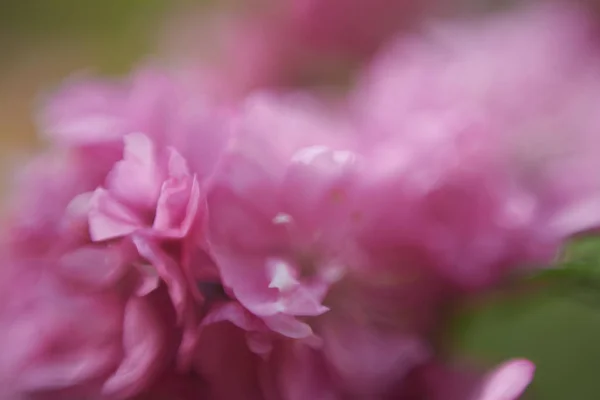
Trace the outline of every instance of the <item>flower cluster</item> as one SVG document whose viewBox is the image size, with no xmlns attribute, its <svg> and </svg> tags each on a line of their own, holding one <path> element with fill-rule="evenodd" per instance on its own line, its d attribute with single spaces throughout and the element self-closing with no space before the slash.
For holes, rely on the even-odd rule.
<svg viewBox="0 0 600 400">
<path fill-rule="evenodd" d="M 549 265 L 570 236 L 595 229 L 600 221 L 600 116 L 595 109 L 600 100 L 600 54 L 595 48 L 593 26 L 578 12 L 554 6 L 528 9 L 482 20 L 438 24 L 411 35 L 400 35 L 380 52 L 343 100 L 332 101 L 301 89 L 284 93 L 264 87 L 234 102 L 218 103 L 199 81 L 172 70 L 145 67 L 123 81 L 79 79 L 67 83 L 51 97 L 40 114 L 41 127 L 51 146 L 19 175 L 8 220 L 0 273 L 0 399 L 255 399 L 260 400 L 357 399 L 515 400 L 532 380 L 534 365 L 527 360 L 510 360 L 487 375 L 445 355 L 440 342 L 452 307 L 540 266 Z M 340 29 L 324 34 L 338 49 L 355 41 L 339 41 Z M 307 17 L 318 2 L 296 1 Z"/>
</svg>

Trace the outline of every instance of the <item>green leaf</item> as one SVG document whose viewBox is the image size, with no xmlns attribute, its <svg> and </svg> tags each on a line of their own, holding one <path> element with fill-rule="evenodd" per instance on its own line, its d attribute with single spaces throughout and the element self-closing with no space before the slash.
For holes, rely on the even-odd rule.
<svg viewBox="0 0 600 400">
<path fill-rule="evenodd" d="M 487 304 L 480 304 L 480 308 L 462 317 L 455 336 L 455 348 L 459 356 L 485 361 L 493 365 L 513 357 L 523 357 L 531 360 L 537 364 L 536 376 L 530 391 L 532 398 L 547 400 L 575 399 L 580 400 L 596 400 L 600 391 L 600 381 L 597 377 L 597 372 L 600 368 L 600 313 L 580 303 L 542 293 L 528 298 L 510 299 L 503 298 Z"/>
</svg>

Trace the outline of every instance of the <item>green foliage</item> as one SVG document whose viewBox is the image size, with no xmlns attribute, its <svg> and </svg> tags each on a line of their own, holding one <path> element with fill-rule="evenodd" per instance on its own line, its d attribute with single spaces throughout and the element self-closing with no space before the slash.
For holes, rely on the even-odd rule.
<svg viewBox="0 0 600 400">
<path fill-rule="evenodd" d="M 0 25 L 3 33 L 19 36 L 69 36 L 75 33 L 80 35 L 101 34 L 110 34 L 126 29 L 136 15 L 141 15 L 158 12 L 169 3 L 164 0 L 55 0 L 50 1 L 28 0 L 5 0 L 1 2 Z"/>
<path fill-rule="evenodd" d="M 525 282 L 527 288 L 531 285 L 532 291 L 524 296 L 501 295 L 469 312 L 456 322 L 456 347 L 462 352 L 493 364 L 512 357 L 525 357 L 535 362 L 537 366 L 536 378 L 530 390 L 532 398 L 546 400 L 563 400 L 567 399 L 594 400 L 600 398 L 600 380 L 597 376 L 600 366 L 600 238 L 584 238 L 575 241 L 569 245 L 554 269 L 545 270 L 533 276 Z"/>
<path fill-rule="evenodd" d="M 492 364 L 514 357 L 525 357 L 535 362 L 537 366 L 536 377 L 530 391 L 533 398 L 545 400 L 597 400 L 600 392 L 600 381 L 597 376 L 600 365 L 600 347 L 598 341 L 600 334 L 600 312 L 580 304 L 549 296 L 539 296 L 526 302 L 518 301 L 519 312 L 514 312 L 516 305 L 502 302 L 492 304 L 464 318 L 461 325 L 462 328 L 457 343 L 461 350 L 474 357 L 485 360 Z"/>
<path fill-rule="evenodd" d="M 0 60 L 4 65 L 8 64 L 20 53 L 25 53 L 50 51 L 58 45 L 84 54 L 90 65 L 105 73 L 116 73 L 125 72 L 130 66 L 151 49 L 162 29 L 165 16 L 179 4 L 190 0 L 6 0 L 0 0 Z"/>
</svg>

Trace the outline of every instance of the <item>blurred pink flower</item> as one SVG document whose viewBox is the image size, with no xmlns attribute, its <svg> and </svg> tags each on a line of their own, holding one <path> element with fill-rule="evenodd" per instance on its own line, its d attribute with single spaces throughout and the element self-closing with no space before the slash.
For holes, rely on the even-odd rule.
<svg viewBox="0 0 600 400">
<path fill-rule="evenodd" d="M 417 21 L 423 11 L 430 7 L 436 1 L 392 0 L 376 0 L 372 1 L 358 0 L 289 0 L 290 19 L 297 33 L 308 46 L 317 51 L 363 56 L 372 54 L 388 39 L 402 28 L 409 26 Z"/>
<path fill-rule="evenodd" d="M 174 330 L 170 308 L 159 291 L 147 297 L 128 297 L 125 291 L 110 291 L 85 289 L 61 280 L 60 276 L 55 274 L 67 260 L 42 259 L 17 262 L 12 268 L 3 263 L 0 318 L 2 342 L 2 356 L 0 360 L 0 379 L 3 398 L 16 398 L 20 395 L 56 396 L 63 398 L 98 396 L 128 398 L 150 384 L 168 366 Z M 80 262 L 93 260 L 81 258 Z M 89 264 L 78 266 L 90 268 Z"/>
<path fill-rule="evenodd" d="M 180 106 L 183 101 L 181 89 L 170 74 L 157 68 L 146 67 L 137 71 L 126 79 L 101 79 L 88 76 L 75 77 L 65 83 L 48 98 L 40 114 L 40 122 L 44 133 L 55 143 L 71 146 L 97 145 L 105 143 L 119 143 L 124 135 L 134 132 L 144 132 L 156 140 L 162 139 L 174 123 L 173 118 L 181 113 Z"/>
<path fill-rule="evenodd" d="M 69 245 L 73 242 L 80 242 L 88 238 L 86 209 L 87 199 L 78 195 L 92 190 L 102 183 L 111 164 L 117 161 L 117 157 L 102 158 L 103 152 L 87 151 L 79 153 L 58 150 L 48 152 L 36 157 L 26 165 L 16 175 L 16 181 L 9 199 L 8 213 L 3 229 L 4 239 L 10 243 L 6 250 L 12 253 L 28 256 L 43 255 Z M 93 158 L 95 162 L 89 162 Z"/>
<path fill-rule="evenodd" d="M 443 310 L 458 294 L 437 271 L 435 254 L 418 234 L 429 226 L 410 224 L 399 228 L 393 216 L 401 212 L 398 207 L 419 206 L 413 198 L 394 198 L 379 164 L 391 161 L 371 151 L 372 145 L 357 147 L 362 138 L 335 115 L 318 109 L 301 97 L 284 97 L 257 95 L 246 101 L 234 124 L 233 140 L 224 155 L 208 199 L 208 234 L 210 249 L 229 294 L 272 330 L 292 339 L 311 339 L 305 342 L 272 338 L 269 353 L 276 369 L 280 362 L 296 372 L 275 373 L 276 398 L 302 398 L 313 390 L 321 396 L 378 396 L 392 389 L 415 369 L 435 357 L 430 339 L 444 326 Z M 395 185 L 411 191 L 410 182 L 394 181 Z M 322 375 L 303 372 L 315 368 L 326 368 Z M 304 358 L 309 365 L 298 365 Z M 461 220 L 452 222 L 459 228 Z M 237 325 L 240 329 L 256 329 Z M 384 212 L 387 218 L 377 218 Z"/>
<path fill-rule="evenodd" d="M 437 4 L 437 0 L 416 1 L 412 0 L 311 0 L 263 1 L 259 0 L 224 11 L 222 7 L 212 11 L 202 7 L 194 13 L 187 9 L 166 26 L 165 39 L 169 60 L 179 57 L 184 65 L 192 63 L 205 74 L 206 82 L 216 97 L 238 100 L 248 93 L 260 88 L 287 87 L 317 83 L 327 87 L 334 83 L 342 81 L 349 71 L 369 61 L 371 56 L 393 35 L 421 22 L 422 17 Z"/>
<path fill-rule="evenodd" d="M 597 177 L 599 60 L 592 26 L 583 14 L 564 6 L 538 6 L 482 20 L 434 25 L 418 34 L 399 37 L 363 76 L 344 108 L 311 94 L 259 92 L 225 105 L 214 101 L 207 75 L 145 69 L 120 82 L 85 81 L 62 88 L 40 118 L 53 147 L 26 170 L 8 226 L 8 260 L 3 262 L 0 283 L 0 385 L 9 397 L 43 394 L 72 397 L 253 399 L 415 399 L 517 400 L 532 379 L 534 365 L 524 360 L 511 360 L 485 376 L 441 363 L 438 340 L 447 327 L 448 310 L 466 298 L 492 289 L 535 264 L 549 265 L 566 239 L 599 226 L 600 181 Z M 234 76 L 261 86 L 287 68 L 289 50 L 304 55 L 348 50 L 362 56 L 373 51 L 398 26 L 381 20 L 381 31 L 361 29 L 372 23 L 359 2 L 295 2 L 292 14 L 280 20 L 282 35 L 256 25 L 239 60 L 256 56 L 248 66 L 251 76 Z M 387 6 L 384 0 L 371 5 L 378 16 Z M 266 80 L 253 81 L 257 62 Z M 347 15 L 332 11 L 347 6 Z"/>
<path fill-rule="evenodd" d="M 395 386 L 380 387 L 378 391 L 369 393 L 357 391 L 355 387 L 341 385 L 318 350 L 297 341 L 285 341 L 278 343 L 271 354 L 271 358 L 265 363 L 259 360 L 253 370 L 259 372 L 258 381 L 261 385 L 263 396 L 258 398 L 273 399 L 296 400 L 308 398 L 331 399 L 368 399 L 372 398 L 385 399 L 478 400 L 518 400 L 525 391 L 533 378 L 535 366 L 527 360 L 518 359 L 506 361 L 487 374 L 475 369 L 435 363 L 425 364 L 411 370 L 406 379 L 395 381 Z M 235 399 L 236 397 L 223 396 L 218 399 Z M 255 393 L 251 390 L 247 393 Z"/>
<path fill-rule="evenodd" d="M 203 320 L 193 361 L 193 369 L 207 381 L 207 397 L 216 400 L 232 400 L 240 398 L 261 400 L 265 398 L 262 385 L 260 373 L 261 365 L 270 352 L 273 338 L 268 334 L 269 330 L 260 319 L 256 318 L 237 303 L 233 302 L 223 302 L 215 305 Z M 260 344 L 268 346 L 261 349 Z"/>
<path fill-rule="evenodd" d="M 89 223 L 91 237 L 93 241 L 109 240 L 147 229 L 151 234 L 163 237 L 181 238 L 187 235 L 199 215 L 198 211 L 201 205 L 200 190 L 197 178 L 191 174 L 186 162 L 174 148 L 169 148 L 167 152 L 161 152 L 147 136 L 141 133 L 131 133 L 123 137 L 125 144 L 123 160 L 117 162 L 107 177 L 107 188 L 97 188 L 90 198 Z"/>
<path fill-rule="evenodd" d="M 220 271 L 224 286 L 230 289 L 235 298 L 254 314 L 261 317 L 270 328 L 287 336 L 299 338 L 311 336 L 312 328 L 295 317 L 320 315 L 327 310 L 322 301 L 330 284 L 336 277 L 341 262 L 339 258 L 351 243 L 346 243 L 348 207 L 344 203 L 344 189 L 351 181 L 352 166 L 356 160 L 351 150 L 351 137 L 346 137 L 346 127 L 321 112 L 315 112 L 317 106 L 300 98 L 283 99 L 259 95 L 247 101 L 234 126 L 234 138 L 224 154 L 220 171 L 209 194 L 208 205 L 210 211 L 208 232 L 211 252 Z"/>
<path fill-rule="evenodd" d="M 190 176 L 195 176 L 199 185 L 204 185 L 212 173 L 228 137 L 226 129 L 228 110 L 214 107 L 197 86 L 178 74 L 151 68 L 145 68 L 133 73 L 131 78 L 118 81 L 80 78 L 64 85 L 50 97 L 40 113 L 41 130 L 51 141 L 51 149 L 34 160 L 18 174 L 9 214 L 10 238 L 15 248 L 47 250 L 48 245 L 56 246 L 56 238 L 65 238 L 64 231 L 75 221 L 64 221 L 64 213 L 85 213 L 88 200 L 83 194 L 104 185 L 108 174 L 123 156 L 126 135 L 141 133 L 148 137 L 148 155 L 153 152 L 161 153 L 160 170 L 167 168 L 168 159 L 182 158 L 186 160 Z M 156 224 L 163 225 L 161 229 L 172 229 L 168 226 L 176 216 L 168 214 L 173 208 L 161 206 L 161 216 Z M 184 187 L 165 187 L 160 202 L 175 201 Z M 127 155 L 135 158 L 134 152 L 142 151 L 135 143 L 130 144 Z M 172 156 L 168 155 L 167 145 L 175 149 Z M 134 166 L 136 160 L 117 164 Z M 129 142 L 136 142 L 135 135 L 131 135 Z M 169 185 L 175 184 L 175 180 L 170 178 Z M 146 199 L 150 203 L 156 199 Z"/>
<path fill-rule="evenodd" d="M 364 182 L 374 181 L 369 197 L 378 199 L 368 216 L 367 239 L 377 245 L 404 243 L 426 255 L 431 266 L 453 283 L 465 288 L 485 288 L 501 279 L 511 269 L 526 265 L 551 263 L 564 239 L 597 225 L 600 184 L 593 171 L 597 170 L 598 118 L 594 109 L 597 102 L 598 56 L 593 40 L 592 27 L 584 14 L 567 7 L 539 6 L 478 21 L 435 26 L 421 36 L 400 37 L 366 74 L 354 95 L 352 108 L 371 154 L 372 163 Z"/>
<path fill-rule="evenodd" d="M 209 177 L 228 138 L 227 131 L 224 127 L 228 122 L 230 110 L 215 105 L 215 101 L 208 96 L 203 85 L 204 80 L 195 75 L 186 74 L 182 71 L 173 71 L 150 66 L 136 70 L 126 79 L 112 81 L 83 77 L 64 84 L 48 100 L 39 116 L 42 132 L 58 147 L 66 147 L 79 153 L 93 152 L 96 157 L 111 158 L 109 168 L 122 156 L 125 135 L 136 133 L 145 134 L 157 148 L 174 147 L 187 161 L 192 172 L 201 182 Z M 93 163 L 88 163 L 85 168 L 93 167 Z"/>
<path fill-rule="evenodd" d="M 220 124 L 226 111 L 213 109 L 174 77 L 155 71 L 146 70 L 133 76 L 134 85 L 82 82 L 60 91 L 43 112 L 43 127 L 53 141 L 50 151 L 34 161 L 18 184 L 13 213 L 6 228 L 10 261 L 28 269 L 43 268 L 43 277 L 54 285 L 51 297 L 36 299 L 31 307 L 56 307 L 56 312 L 81 298 L 88 301 L 90 310 L 74 313 L 64 322 L 50 313 L 28 314 L 20 309 L 3 317 L 2 326 L 10 327 L 24 322 L 43 329 L 53 324 L 47 336 L 29 338 L 34 349 L 53 345 L 70 325 L 78 324 L 83 327 L 106 298 L 115 300 L 115 305 L 105 313 L 114 320 L 113 338 L 101 339 L 115 344 L 120 352 L 113 356 L 106 352 L 106 371 L 91 365 L 90 378 L 66 375 L 64 383 L 57 383 L 24 370 L 22 378 L 32 380 L 15 389 L 19 393 L 35 390 L 65 393 L 95 393 L 104 397 L 129 398 L 149 387 L 163 370 L 177 363 L 183 366 L 190 357 L 188 343 L 199 327 L 204 299 L 196 285 L 196 278 L 218 276 L 210 259 L 203 251 L 200 219 L 204 210 L 203 189 L 212 173 L 227 138 Z M 75 362 L 84 362 L 89 347 L 106 335 L 102 330 L 95 336 L 86 330 L 80 348 L 66 344 L 53 355 L 58 360 L 73 358 L 72 368 L 79 368 Z M 37 354 L 6 358 L 8 365 L 2 372 L 2 380 L 15 370 L 17 362 L 36 368 Z M 63 374 L 52 357 L 42 372 Z M 177 320 L 159 320 L 154 315 L 174 312 Z M 6 295 L 18 299 L 27 294 L 12 290 Z M 192 165 L 187 164 L 182 153 L 194 155 Z M 158 304 L 151 299 L 165 295 L 170 299 Z M 33 256 L 36 262 L 22 262 Z M 12 335 L 5 343 L 14 343 Z M 31 281 L 31 291 L 38 287 Z"/>
</svg>

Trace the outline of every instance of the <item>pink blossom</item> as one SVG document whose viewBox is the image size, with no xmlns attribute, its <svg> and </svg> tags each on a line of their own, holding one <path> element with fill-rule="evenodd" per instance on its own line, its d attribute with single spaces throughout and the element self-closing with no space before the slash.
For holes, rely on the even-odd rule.
<svg viewBox="0 0 600 400">
<path fill-rule="evenodd" d="M 97 79 L 84 76 L 67 82 L 49 97 L 40 114 L 40 120 L 44 133 L 55 142 L 67 145 L 96 145 L 104 143 L 119 143 L 124 135 L 134 132 L 145 132 L 156 140 L 166 133 L 172 122 L 173 115 L 180 112 L 177 108 L 180 93 L 169 73 L 158 69 L 146 68 L 138 71 L 128 79 L 118 80 Z"/>
<path fill-rule="evenodd" d="M 338 52 L 344 54 L 371 54 L 376 50 L 391 36 L 417 20 L 420 13 L 431 6 L 436 1 L 424 1 L 420 2 L 409 0 L 392 1 L 386 0 L 365 1 L 361 0 L 290 0 L 290 5 L 292 22 L 298 32 L 311 47 L 326 52 Z"/>
<path fill-rule="evenodd" d="M 118 82 L 81 80 L 67 85 L 51 99 L 42 114 L 43 128 L 60 151 L 77 160 L 66 159 L 63 163 L 74 176 L 68 175 L 66 184 L 74 187 L 55 185 L 57 178 L 53 176 L 46 178 L 52 181 L 47 190 L 42 187 L 24 188 L 24 198 L 61 199 L 52 210 L 53 226 L 48 232 L 59 236 L 48 236 L 55 240 L 66 235 L 57 226 L 63 226 L 71 211 L 81 214 L 75 219 L 83 234 L 77 237 L 77 245 L 92 241 L 106 243 L 118 239 L 132 240 L 142 257 L 154 264 L 145 274 L 145 282 L 139 289 L 142 293 L 152 289 L 160 276 L 167 283 L 180 318 L 190 325 L 198 324 L 188 304 L 192 296 L 199 297 L 191 276 L 200 272 L 190 270 L 190 253 L 198 253 L 195 248 L 201 239 L 197 228 L 204 209 L 203 189 L 213 172 L 227 139 L 223 118 L 228 112 L 212 106 L 183 76 L 162 70 L 146 68 L 134 73 L 131 78 Z M 33 171 L 32 178 L 38 182 L 46 171 Z M 164 250 L 164 241 L 179 241 L 170 249 Z M 23 214 L 29 214 L 38 206 L 24 207 Z M 89 171 L 94 171 L 93 179 L 87 178 Z M 91 121 L 99 122 L 88 130 Z M 187 162 L 185 155 L 190 155 L 191 164 Z"/>
<path fill-rule="evenodd" d="M 54 147 L 31 166 L 19 184 L 15 207 L 17 211 L 7 227 L 11 240 L 8 253 L 17 260 L 32 256 L 27 254 L 33 250 L 40 260 L 33 264 L 47 265 L 45 273 L 51 282 L 57 282 L 57 296 L 65 297 L 64 303 L 76 302 L 79 296 L 90 301 L 93 306 L 103 301 L 99 295 L 117 299 L 114 307 L 106 312 L 117 319 L 114 342 L 123 351 L 111 358 L 107 372 L 92 370 L 94 381 L 76 377 L 60 385 L 60 393 L 80 390 L 108 397 L 128 398 L 147 389 L 166 368 L 189 359 L 188 336 L 194 336 L 200 322 L 204 299 L 196 286 L 196 279 L 214 277 L 212 260 L 204 254 L 198 229 L 204 206 L 200 186 L 208 182 L 227 136 L 219 126 L 220 111 L 207 109 L 208 105 L 186 90 L 184 85 L 166 74 L 144 72 L 135 75 L 133 86 L 83 83 L 68 88 L 51 101 L 45 115 L 46 131 L 54 141 Z M 33 324 L 57 323 L 61 330 L 46 337 L 31 339 L 33 344 L 55 341 L 54 336 L 65 334 L 61 321 L 48 314 L 49 323 L 38 315 L 22 315 Z M 42 391 L 54 390 L 44 377 L 31 376 L 32 382 Z M 91 313 L 72 314 L 73 322 L 84 326 Z M 174 311 L 177 320 L 158 320 L 155 314 L 169 314 Z M 67 357 L 83 350 L 66 348 L 56 357 Z M 18 318 L 18 314 L 5 317 L 2 326 L 10 326 Z M 195 155 L 190 167 L 176 147 L 181 148 L 183 153 Z M 91 119 L 100 123 L 91 131 L 85 129 Z M 169 299 L 158 304 L 152 299 L 166 295 Z M 31 389 L 24 386 L 14 390 L 20 394 Z M 81 340 L 96 340 L 96 336 L 86 337 Z M 24 360 L 34 366 L 38 362 Z M 11 292 L 17 300 L 21 295 Z M 50 364 L 49 372 L 57 368 Z"/>
<path fill-rule="evenodd" d="M 210 102 L 202 84 L 186 75 L 146 69 L 121 82 L 88 81 L 64 87 L 41 116 L 53 147 L 32 165 L 20 187 L 16 209 L 8 225 L 8 258 L 0 264 L 0 386 L 8 399 L 36 395 L 63 398 L 250 399 L 265 400 L 409 398 L 480 400 L 516 400 L 532 379 L 534 368 L 530 361 L 511 360 L 485 376 L 441 363 L 437 338 L 445 333 L 449 309 L 467 296 L 492 288 L 534 262 L 549 263 L 563 241 L 571 235 L 597 226 L 598 182 L 595 177 L 597 61 L 584 16 L 558 8 L 541 7 L 492 18 L 484 23 L 439 24 L 421 34 L 400 37 L 363 77 L 343 112 L 320 98 L 304 94 L 256 93 L 226 108 Z M 362 55 L 371 52 L 397 25 L 385 22 L 372 38 L 363 35 L 358 2 L 346 2 L 348 14 L 334 13 L 343 3 L 296 2 L 288 33 L 317 52 L 348 47 Z M 264 44 L 262 34 L 248 38 L 251 52 Z M 285 56 L 285 35 L 273 38 Z M 383 1 L 371 4 L 377 15 L 385 9 Z"/>
<path fill-rule="evenodd" d="M 218 160 L 222 148 L 227 140 L 227 132 L 225 128 L 229 114 L 229 110 L 215 106 L 215 101 L 207 97 L 203 85 L 204 80 L 184 73 L 153 67 L 146 67 L 135 71 L 126 79 L 112 81 L 83 77 L 63 85 L 47 101 L 39 116 L 40 128 L 55 146 L 69 148 L 77 154 L 93 152 L 96 157 L 106 158 L 110 156 L 111 163 L 116 162 L 123 153 L 124 136 L 134 133 L 143 133 L 158 147 L 173 146 L 187 160 L 191 169 L 201 181 L 209 176 Z"/>
<path fill-rule="evenodd" d="M 195 13 L 186 8 L 184 15 L 178 15 L 167 28 L 166 43 L 169 59 L 173 58 L 173 47 L 184 65 L 191 64 L 205 76 L 207 83 L 215 97 L 238 100 L 256 89 L 316 84 L 327 86 L 344 81 L 344 77 L 357 66 L 369 61 L 371 56 L 393 35 L 413 25 L 418 25 L 424 14 L 436 5 L 437 1 L 389 0 L 300 0 L 275 1 L 251 1 L 249 11 L 242 6 L 224 11 L 222 7 L 212 12 L 201 6 Z"/>
<path fill-rule="evenodd" d="M 195 350 L 194 370 L 207 380 L 207 389 L 209 398 L 217 400 L 233 400 L 239 398 L 255 399 L 259 400 L 264 398 L 259 371 L 262 360 L 257 354 L 258 348 L 249 346 L 253 339 L 250 333 L 259 334 L 267 332 L 268 328 L 258 319 L 250 314 L 236 303 L 231 302 L 219 305 L 205 317 L 198 341 L 198 345 Z"/>
<path fill-rule="evenodd" d="M 211 365 L 216 366 L 215 372 L 224 369 L 230 371 L 229 379 L 243 379 L 240 386 L 233 387 L 225 382 L 220 386 L 221 395 L 214 395 L 219 399 L 236 399 L 236 389 L 245 388 L 248 398 L 282 399 L 291 400 L 307 398 L 338 399 L 372 398 L 393 399 L 410 399 L 503 400 L 517 400 L 524 393 L 532 379 L 535 368 L 531 362 L 522 359 L 510 360 L 498 366 L 487 374 L 473 368 L 462 366 L 441 364 L 437 362 L 423 364 L 410 370 L 404 379 L 395 380 L 392 385 L 383 386 L 372 392 L 364 392 L 356 387 L 341 384 L 328 362 L 320 350 L 299 341 L 281 340 L 276 342 L 267 359 L 253 356 L 243 348 L 238 349 L 235 356 L 220 358 L 221 362 L 214 365 L 215 357 Z M 229 324 L 229 335 L 243 332 Z M 245 341 L 242 336 L 238 336 L 236 347 Z M 257 398 L 257 384 L 262 394 Z M 226 332 L 226 325 L 221 325 L 222 333 Z M 240 357 L 243 353 L 246 357 L 244 363 Z"/>
<path fill-rule="evenodd" d="M 153 68 L 145 68 L 133 73 L 131 78 L 113 81 L 88 78 L 80 78 L 64 85 L 49 98 L 40 113 L 41 131 L 50 138 L 52 149 L 31 162 L 18 176 L 14 193 L 11 197 L 10 238 L 22 248 L 41 248 L 48 245 L 64 227 L 63 215 L 66 208 L 76 208 L 78 213 L 88 205 L 80 195 L 104 185 L 108 174 L 122 157 L 126 135 L 140 132 L 148 137 L 152 147 L 160 150 L 161 168 L 167 168 L 169 153 L 164 146 L 174 146 L 173 163 L 179 152 L 187 161 L 190 175 L 195 175 L 200 185 L 210 177 L 227 139 L 227 131 L 224 127 L 228 111 L 213 106 L 195 84 L 176 73 Z M 170 179 L 169 187 L 165 187 L 161 203 L 179 201 L 181 192 L 187 191 Z M 170 207 L 161 207 L 160 229 L 172 231 L 175 215 L 169 215 Z M 129 148 L 129 154 L 142 150 L 133 143 Z"/>
<path fill-rule="evenodd" d="M 138 400 L 196 400 L 200 398 L 206 398 L 207 394 L 207 389 L 204 381 L 193 375 L 178 374 L 173 372 L 170 372 L 165 374 L 153 382 L 155 383 L 145 391 L 131 399 Z"/>
<path fill-rule="evenodd" d="M 53 248 L 64 246 L 73 241 L 78 242 L 88 237 L 86 215 L 87 199 L 78 196 L 91 190 L 101 183 L 110 167 L 118 158 L 113 160 L 100 158 L 98 153 L 87 151 L 77 154 L 66 151 L 53 151 L 37 156 L 17 174 L 13 192 L 8 200 L 9 212 L 3 233 L 11 245 L 9 250 L 14 253 L 22 253 L 29 256 L 33 253 L 45 254 Z M 95 157 L 95 163 L 89 163 L 90 157 Z"/>
<path fill-rule="evenodd" d="M 234 298 L 272 330 L 292 339 L 300 339 L 297 344 L 284 345 L 285 349 L 306 346 L 314 349 L 305 351 L 327 368 L 331 381 L 327 384 L 332 393 L 378 394 L 390 387 L 432 356 L 425 337 L 438 328 L 438 310 L 448 294 L 433 273 L 424 272 L 412 279 L 420 264 L 407 265 L 400 278 L 387 273 L 388 268 L 411 254 L 390 254 L 389 250 L 361 240 L 364 220 L 374 201 L 358 190 L 369 190 L 359 181 L 370 168 L 356 146 L 357 138 L 350 127 L 338 121 L 335 115 L 318 111 L 312 103 L 296 97 L 255 96 L 247 101 L 234 125 L 235 130 L 208 198 L 208 234 L 210 250 L 220 271 L 224 286 Z M 282 350 L 276 345 L 274 359 Z M 311 339 L 315 333 L 320 340 Z"/>
<path fill-rule="evenodd" d="M 124 158 L 116 164 L 107 177 L 107 188 L 99 188 L 95 190 L 90 200 L 89 222 L 91 238 L 95 241 L 107 240 L 127 235 L 146 228 L 161 236 L 180 238 L 186 236 L 194 223 L 200 206 L 200 190 L 197 178 L 191 174 L 185 161 L 175 149 L 171 148 L 163 155 L 146 135 L 139 133 L 133 133 L 125 136 Z"/>
<path fill-rule="evenodd" d="M 348 272 L 346 276 L 333 286 L 324 303 L 332 309 L 314 323 L 315 331 L 321 339 L 320 353 L 337 391 L 366 397 L 377 396 L 387 392 L 409 376 L 414 369 L 430 361 L 436 355 L 429 339 L 440 328 L 440 305 L 445 293 L 442 287 L 427 280 L 401 282 L 392 276 L 383 276 L 376 271 L 371 271 L 371 276 Z"/>
<path fill-rule="evenodd" d="M 106 174 L 107 189 L 99 187 L 92 192 L 80 192 L 61 186 L 61 181 L 50 181 L 58 187 L 46 186 L 33 188 L 28 194 L 32 198 L 41 200 L 45 196 L 52 202 L 56 202 L 48 221 L 34 215 L 32 231 L 39 233 L 47 232 L 46 240 L 51 242 L 49 250 L 52 255 L 74 250 L 78 262 L 85 260 L 93 249 L 86 250 L 86 246 L 92 242 L 103 242 L 136 234 L 133 242 L 141 256 L 151 261 L 156 272 L 147 276 L 148 284 L 155 280 L 157 275 L 165 279 L 179 314 L 183 313 L 188 299 L 188 271 L 183 271 L 172 256 L 163 251 L 151 238 L 197 240 L 197 234 L 190 229 L 198 223 L 199 213 L 202 207 L 199 184 L 196 177 L 190 174 L 185 162 L 176 150 L 159 151 L 148 137 L 142 134 L 125 135 L 124 159 L 116 163 L 111 171 Z M 85 181 L 89 161 L 81 159 L 80 164 L 73 163 L 69 165 L 74 175 L 59 176 L 75 189 L 82 189 L 94 180 Z M 76 272 L 101 276 L 112 273 L 119 266 L 102 263 L 93 272 L 81 271 Z M 16 233 L 25 228 L 16 224 Z M 31 209 L 35 210 L 39 207 L 33 203 Z M 23 244 L 31 243 L 37 245 L 32 239 Z M 25 204 L 24 212 L 30 210 Z M 84 173 L 82 178 L 77 175 Z M 32 171 L 42 173 L 46 171 Z"/>
<path fill-rule="evenodd" d="M 482 21 L 436 26 L 421 36 L 401 37 L 367 74 L 355 94 L 353 108 L 373 161 L 364 182 L 373 181 L 370 197 L 380 199 L 366 219 L 371 226 L 365 238 L 377 245 L 403 242 L 429 259 L 429 264 L 460 287 L 481 288 L 497 282 L 508 270 L 521 265 L 551 262 L 564 238 L 595 225 L 595 204 L 600 182 L 589 172 L 596 169 L 597 117 L 594 111 L 598 61 L 593 45 L 590 26 L 584 15 L 568 8 L 546 6 L 509 13 Z"/>
<path fill-rule="evenodd" d="M 140 391 L 161 373 L 168 363 L 173 325 L 169 309 L 158 291 L 151 296 L 128 298 L 123 291 L 101 291 L 77 288 L 52 273 L 61 267 L 54 259 L 21 261 L 10 270 L 3 264 L 3 297 L 0 321 L 2 328 L 2 356 L 0 360 L 0 372 L 3 394 L 13 396 L 25 394 L 50 396 L 54 394 L 68 398 L 80 396 L 113 396 L 127 398 Z"/>
<path fill-rule="evenodd" d="M 396 170 L 397 161 L 379 151 L 412 148 L 407 144 L 397 145 L 390 141 L 355 147 L 359 139 L 350 127 L 339 123 L 292 97 L 292 101 L 275 97 L 258 96 L 249 100 L 234 125 L 233 139 L 224 156 L 208 200 L 208 234 L 210 246 L 225 287 L 236 300 L 273 330 L 292 339 L 305 339 L 316 333 L 320 339 L 317 343 L 296 341 L 274 346 L 273 359 L 300 351 L 327 371 L 317 376 L 305 376 L 316 381 L 297 385 L 283 376 L 274 379 L 284 398 L 302 398 L 303 390 L 325 390 L 323 396 L 341 396 L 345 393 L 366 396 L 376 396 L 391 390 L 414 370 L 434 357 L 428 339 L 441 328 L 443 307 L 458 294 L 447 281 L 457 277 L 439 271 L 439 262 L 449 256 L 432 247 L 440 244 L 439 239 L 431 240 L 437 226 L 415 210 L 436 206 L 413 191 L 421 183 Z M 453 176 L 451 169 L 444 183 L 473 186 L 468 194 L 486 206 L 487 196 L 478 197 L 479 174 Z M 439 142 L 416 139 L 413 146 L 423 152 L 444 149 Z M 435 152 L 430 159 L 422 160 L 407 172 L 445 167 L 435 165 Z M 451 229 L 461 229 L 462 217 L 445 221 Z M 477 146 L 477 136 L 466 136 L 458 144 Z M 492 199 L 491 206 L 502 208 L 505 194 L 499 189 L 499 200 Z M 499 235 L 512 243 L 514 231 L 505 232 L 498 227 Z M 296 365 L 295 356 L 289 356 L 290 368 L 310 368 Z M 477 267 L 489 261 L 473 258 Z M 478 283 L 491 279 L 474 276 Z M 447 250 L 456 251 L 457 244 L 452 243 Z M 479 224 L 475 224 L 471 229 L 478 235 Z M 500 257 L 510 257 L 500 248 Z M 495 224 L 483 218 L 481 224 Z M 473 273 L 459 279 L 473 279 Z M 279 133 L 275 138 L 269 134 L 274 130 Z"/>
<path fill-rule="evenodd" d="M 235 135 L 223 158 L 220 173 L 216 176 L 208 200 L 210 212 L 208 232 L 211 250 L 221 274 L 223 283 L 244 306 L 263 319 L 270 328 L 292 337 L 306 337 L 312 334 L 311 328 L 294 317 L 320 315 L 328 309 L 321 304 L 339 265 L 338 254 L 346 244 L 341 224 L 349 211 L 344 204 L 337 205 L 338 195 L 344 196 L 343 190 L 355 159 L 346 136 L 344 127 L 325 116 L 313 112 L 314 106 L 300 99 L 288 100 L 259 96 L 248 101 L 235 125 Z"/>
<path fill-rule="evenodd" d="M 299 400 L 305 398 L 320 398 L 325 400 L 344 399 L 344 393 L 337 388 L 319 351 L 300 342 L 292 342 L 288 341 L 281 344 L 275 351 L 273 357 L 274 363 L 266 368 L 269 383 L 266 399 Z"/>
</svg>

